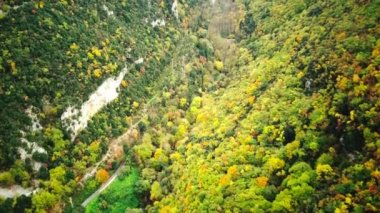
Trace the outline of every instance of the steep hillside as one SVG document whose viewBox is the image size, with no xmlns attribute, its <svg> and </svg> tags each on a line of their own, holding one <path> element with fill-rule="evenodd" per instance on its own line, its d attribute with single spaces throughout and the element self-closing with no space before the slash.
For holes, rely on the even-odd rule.
<svg viewBox="0 0 380 213">
<path fill-rule="evenodd" d="M 229 18 L 224 8 L 235 8 L 224 1 L 210 8 L 206 4 L 201 7 L 205 10 L 214 8 L 215 14 L 210 13 L 210 22 L 203 22 L 195 30 L 200 37 L 205 36 L 213 42 L 215 55 L 203 60 L 201 51 L 200 61 L 186 65 L 192 77 L 192 71 L 203 78 L 202 92 L 192 99 L 187 99 L 191 85 L 174 88 L 163 95 L 161 108 L 156 116 L 151 113 L 147 130 L 142 137 L 141 144 L 133 148 L 137 160 L 142 168 L 142 181 L 151 186 L 149 198 L 152 203 L 145 208 L 150 212 L 350 212 L 378 212 L 380 207 L 379 184 L 379 60 L 379 23 L 380 1 L 270 1 L 246 1 L 239 4 L 245 14 L 241 21 L 238 32 L 226 38 L 225 45 L 230 45 L 231 53 L 225 57 L 226 51 L 220 43 L 224 39 L 214 35 L 215 26 Z M 210 76 L 218 76 L 211 82 L 206 80 Z M 237 48 L 232 43 L 235 36 Z M 221 37 L 225 28 L 221 27 Z M 205 29 L 209 29 L 207 36 Z"/>
<path fill-rule="evenodd" d="M 38 212 L 44 209 L 61 208 L 57 204 L 69 201 L 69 196 L 77 186 L 77 182 L 86 172 L 85 168 L 89 167 L 99 160 L 107 149 L 109 139 L 121 135 L 130 125 L 129 119 L 137 112 L 142 104 L 162 88 L 165 74 L 171 66 L 172 53 L 180 37 L 178 12 L 171 1 L 73 1 L 10 1 L 0 2 L 1 9 L 0 22 L 0 77 L 0 120 L 0 197 L 11 198 L 3 201 L 0 212 L 8 212 L 12 209 L 17 212 L 29 207 Z M 11 199 L 17 195 L 29 195 L 33 190 L 35 194 L 32 199 L 21 197 L 17 203 Z"/>
<path fill-rule="evenodd" d="M 297 0 L 220 0 L 202 1 L 170 0 L 84 1 L 9 1 L 0 3 L 0 77 L 0 198 L 0 212 L 272 212 L 380 212 L 380 122 L 380 0 L 321 1 Z"/>
</svg>

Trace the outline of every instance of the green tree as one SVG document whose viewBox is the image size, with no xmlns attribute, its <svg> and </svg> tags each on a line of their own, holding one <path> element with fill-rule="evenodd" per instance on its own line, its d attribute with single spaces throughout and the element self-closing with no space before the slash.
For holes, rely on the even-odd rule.
<svg viewBox="0 0 380 213">
<path fill-rule="evenodd" d="M 7 171 L 5 172 L 1 172 L 0 175 L 0 185 L 10 186 L 14 184 L 15 182 L 13 175 L 12 176 L 11 172 Z"/>
<path fill-rule="evenodd" d="M 54 150 L 55 152 L 59 152 L 65 149 L 69 142 L 68 141 L 64 139 L 64 135 L 63 135 L 62 131 L 56 128 L 47 128 L 45 131 L 45 135 L 47 139 L 51 141 L 54 145 Z"/>
<path fill-rule="evenodd" d="M 160 200 L 162 198 L 163 194 L 162 195 L 162 190 L 161 186 L 159 182 L 155 181 L 152 185 L 151 187 L 150 198 L 152 200 Z"/>
<path fill-rule="evenodd" d="M 32 204 L 34 211 L 38 213 L 42 213 L 46 212 L 46 210 L 52 207 L 59 201 L 59 197 L 47 191 L 43 190 L 42 190 L 38 192 L 32 197 Z"/>
</svg>

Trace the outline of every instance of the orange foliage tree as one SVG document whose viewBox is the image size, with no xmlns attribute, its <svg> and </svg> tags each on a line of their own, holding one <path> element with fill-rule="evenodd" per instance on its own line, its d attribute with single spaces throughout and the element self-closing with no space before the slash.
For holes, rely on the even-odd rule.
<svg viewBox="0 0 380 213">
<path fill-rule="evenodd" d="M 109 173 L 104 169 L 101 169 L 97 171 L 96 176 L 96 180 L 101 183 L 105 183 L 110 177 Z"/>
</svg>

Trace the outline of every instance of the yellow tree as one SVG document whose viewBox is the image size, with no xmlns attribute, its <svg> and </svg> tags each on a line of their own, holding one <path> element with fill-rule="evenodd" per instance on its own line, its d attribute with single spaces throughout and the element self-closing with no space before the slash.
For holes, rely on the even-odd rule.
<svg viewBox="0 0 380 213">
<path fill-rule="evenodd" d="M 104 169 L 101 169 L 97 171 L 96 176 L 96 180 L 101 183 L 105 183 L 109 178 L 110 177 L 108 172 Z"/>
</svg>

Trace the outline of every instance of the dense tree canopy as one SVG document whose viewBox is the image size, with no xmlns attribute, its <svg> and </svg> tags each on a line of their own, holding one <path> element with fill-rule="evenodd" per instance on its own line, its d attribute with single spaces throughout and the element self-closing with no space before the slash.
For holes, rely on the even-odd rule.
<svg viewBox="0 0 380 213">
<path fill-rule="evenodd" d="M 3 189 L 17 186 L 23 189 L 37 189 L 32 195 L 0 199 L 0 212 L 36 212 L 319 212 L 380 212 L 380 122 L 380 0 L 321 1 L 297 0 L 223 0 L 101 1 L 62 1 L 7 1 L 0 3 L 0 120 L 0 197 Z M 73 139 L 72 132 L 60 118 L 70 105 L 79 109 L 102 83 L 119 75 L 126 66 L 128 71 L 120 82 L 118 97 L 92 116 L 85 128 Z M 118 175 L 109 186 L 85 206 L 80 205 L 114 174 Z"/>
</svg>

